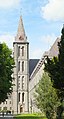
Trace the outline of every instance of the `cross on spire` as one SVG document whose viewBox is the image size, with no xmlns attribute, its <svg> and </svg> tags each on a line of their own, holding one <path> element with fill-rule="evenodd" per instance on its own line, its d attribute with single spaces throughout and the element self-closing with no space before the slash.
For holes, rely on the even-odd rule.
<svg viewBox="0 0 64 119">
<path fill-rule="evenodd" d="M 22 13 L 22 7 L 20 10 L 20 17 Z"/>
</svg>

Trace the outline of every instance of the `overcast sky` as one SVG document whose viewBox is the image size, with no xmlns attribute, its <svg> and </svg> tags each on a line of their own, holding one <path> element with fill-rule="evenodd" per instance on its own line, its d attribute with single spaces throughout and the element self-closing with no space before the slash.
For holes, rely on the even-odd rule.
<svg viewBox="0 0 64 119">
<path fill-rule="evenodd" d="M 18 22 L 19 22 L 20 15 L 22 15 L 23 21 L 24 26 L 27 37 L 29 42 L 30 48 L 30 58 L 41 58 L 44 52 L 45 51 L 49 49 L 51 49 L 50 48 L 58 36 L 59 37 L 61 35 L 61 31 L 64 21 L 64 0 L 0 0 L 0 42 L 6 42 L 9 47 L 12 48 L 14 39 L 16 35 L 18 26 Z"/>
</svg>

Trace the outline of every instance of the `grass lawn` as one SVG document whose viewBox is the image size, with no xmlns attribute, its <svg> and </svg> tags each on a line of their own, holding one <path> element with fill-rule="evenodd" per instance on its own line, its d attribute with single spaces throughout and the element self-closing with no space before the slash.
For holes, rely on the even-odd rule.
<svg viewBox="0 0 64 119">
<path fill-rule="evenodd" d="M 15 117 L 13 118 L 16 119 L 48 119 L 40 115 L 34 114 L 23 114 L 25 115 L 21 114 L 23 115 L 18 115 Z"/>
</svg>

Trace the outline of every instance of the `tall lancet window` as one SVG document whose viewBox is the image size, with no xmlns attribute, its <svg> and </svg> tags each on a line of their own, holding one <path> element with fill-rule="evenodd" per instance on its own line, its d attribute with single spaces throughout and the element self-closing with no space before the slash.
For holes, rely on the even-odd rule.
<svg viewBox="0 0 64 119">
<path fill-rule="evenodd" d="M 24 101 L 24 91 L 22 94 L 22 104 Z"/>
<path fill-rule="evenodd" d="M 18 63 L 18 71 L 20 71 L 20 60 Z"/>
<path fill-rule="evenodd" d="M 22 46 L 22 56 L 24 56 L 24 46 Z"/>
<path fill-rule="evenodd" d="M 24 76 L 22 76 L 22 89 L 24 89 Z"/>
<path fill-rule="evenodd" d="M 20 103 L 20 93 L 18 93 L 18 100 Z"/>
<path fill-rule="evenodd" d="M 20 45 L 18 48 L 18 56 L 20 56 Z"/>
<path fill-rule="evenodd" d="M 22 61 L 22 73 L 24 70 L 24 61 Z"/>
</svg>

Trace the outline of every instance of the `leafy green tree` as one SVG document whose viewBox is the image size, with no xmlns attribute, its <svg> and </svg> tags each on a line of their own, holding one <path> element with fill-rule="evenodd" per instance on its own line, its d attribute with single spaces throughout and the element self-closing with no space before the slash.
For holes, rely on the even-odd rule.
<svg viewBox="0 0 64 119">
<path fill-rule="evenodd" d="M 59 114 L 58 112 L 59 117 L 57 118 L 62 119 L 61 114 L 62 116 L 62 112 L 64 111 L 63 101 L 64 103 L 64 28 L 63 26 L 61 33 L 62 33 L 61 38 L 59 43 L 58 41 L 58 46 L 59 52 L 58 57 L 53 57 L 52 61 L 48 56 L 47 59 L 47 63 L 45 63 L 45 69 L 44 67 L 45 71 L 47 71 L 48 72 L 50 77 L 51 77 L 51 79 L 53 82 L 53 87 L 57 89 L 57 94 L 59 99 L 60 97 L 61 105 L 62 106 L 58 107 L 58 110 Z"/>
<path fill-rule="evenodd" d="M 49 73 L 44 73 L 41 80 L 39 82 L 38 86 L 35 91 L 36 93 L 35 94 L 36 104 L 39 109 L 43 112 L 45 112 L 46 115 L 48 119 L 53 119 L 54 115 L 55 115 L 56 118 L 56 114 L 57 108 L 60 104 L 60 102 L 57 96 L 56 91 L 52 86 L 52 83 L 48 74 Z"/>
<path fill-rule="evenodd" d="M 0 103 L 5 101 L 6 98 L 8 98 L 8 96 L 12 91 L 12 77 L 13 69 L 14 61 L 12 57 L 12 52 L 7 46 L 5 43 L 1 43 L 3 44 L 0 44 Z"/>
</svg>

